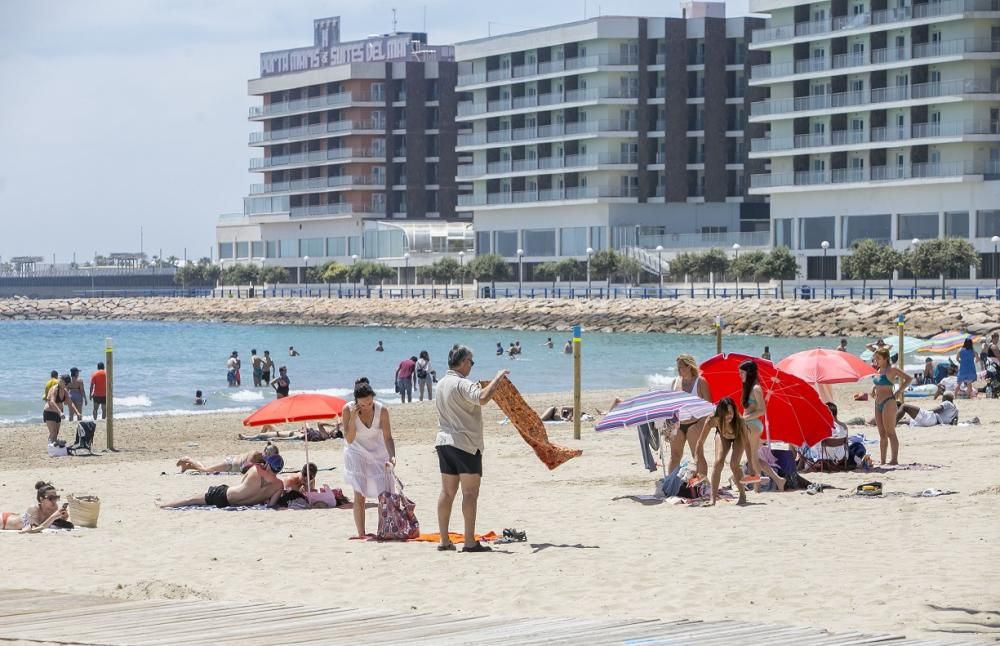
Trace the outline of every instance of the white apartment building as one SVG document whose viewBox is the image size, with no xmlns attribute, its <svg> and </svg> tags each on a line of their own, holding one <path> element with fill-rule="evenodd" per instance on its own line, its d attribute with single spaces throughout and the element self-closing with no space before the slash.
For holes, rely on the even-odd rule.
<svg viewBox="0 0 1000 646">
<path fill-rule="evenodd" d="M 803 274 L 809 280 L 840 277 L 839 257 L 849 253 L 853 242 L 867 237 L 904 250 L 922 240 L 946 237 L 968 238 L 983 256 L 981 270 L 954 278 L 977 279 L 997 276 L 991 238 L 1000 233 L 1000 0 L 831 0 L 816 2 L 781 0 L 750 0 L 750 11 L 771 15 L 766 27 L 753 31 L 750 52 L 768 52 L 771 61 L 751 68 L 750 87 L 765 89 L 769 97 L 751 105 L 749 122 L 767 126 L 767 135 L 751 141 L 750 158 L 770 161 L 770 171 L 750 177 L 750 195 L 770 197 L 774 245 L 787 245 L 799 257 Z"/>
<path fill-rule="evenodd" d="M 749 139 L 763 136 L 764 127 L 746 124 L 751 101 L 759 97 L 745 90 L 751 64 L 767 61 L 766 53 L 745 56 L 750 30 L 764 25 L 760 18 L 726 18 L 724 3 L 685 3 L 685 18 L 602 17 L 464 42 L 456 44 L 458 108 L 458 211 L 473 214 L 477 254 L 494 252 L 516 261 L 521 250 L 527 280 L 534 264 L 568 256 L 585 259 L 589 250 L 665 247 L 664 262 L 676 251 L 712 246 L 765 246 L 770 240 L 766 199 L 748 195 L 746 176 L 764 171 L 766 163 L 747 160 Z"/>
</svg>

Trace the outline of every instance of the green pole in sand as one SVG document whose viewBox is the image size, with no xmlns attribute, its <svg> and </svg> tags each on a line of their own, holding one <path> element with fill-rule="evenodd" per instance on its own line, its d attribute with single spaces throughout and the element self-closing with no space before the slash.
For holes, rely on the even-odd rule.
<svg viewBox="0 0 1000 646">
<path fill-rule="evenodd" d="M 899 369 L 905 372 L 904 351 L 904 341 L 905 319 L 905 315 L 901 313 L 897 316 L 898 336 L 898 354 L 897 361 Z M 905 394 L 900 388 L 898 401 L 900 406 L 903 404 Z"/>
<path fill-rule="evenodd" d="M 107 449 L 110 451 L 115 451 L 113 437 L 113 352 L 112 337 L 107 337 L 105 342 L 106 348 L 105 368 L 106 372 L 106 401 L 105 405 L 106 419 L 106 431 Z"/>
<path fill-rule="evenodd" d="M 581 373 L 581 354 L 582 334 L 580 325 L 573 325 L 573 336 L 572 343 L 573 353 L 574 403 L 573 413 L 574 433 L 574 439 L 579 440 L 581 439 Z"/>
<path fill-rule="evenodd" d="M 716 350 L 717 354 L 722 354 L 722 331 L 724 326 L 724 322 L 722 316 L 716 316 L 715 319 L 714 325 L 716 333 Z"/>
</svg>

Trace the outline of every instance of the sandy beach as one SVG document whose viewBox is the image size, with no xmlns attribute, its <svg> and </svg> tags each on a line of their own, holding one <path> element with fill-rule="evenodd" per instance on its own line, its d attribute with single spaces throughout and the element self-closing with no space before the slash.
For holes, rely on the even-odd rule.
<svg viewBox="0 0 1000 646">
<path fill-rule="evenodd" d="M 748 508 L 725 502 L 714 508 L 640 504 L 627 497 L 653 493 L 657 474 L 644 471 L 633 429 L 598 434 L 585 422 L 581 441 L 573 441 L 571 423 L 548 426 L 553 441 L 585 450 L 582 456 L 549 473 L 492 404 L 485 411 L 487 445 L 478 530 L 524 529 L 529 542 L 499 546 L 495 554 L 438 553 L 429 543 L 384 544 L 348 540 L 354 529 L 349 509 L 297 511 L 168 511 L 155 508 L 154 500 L 195 495 L 235 477 L 179 475 L 174 463 L 181 454 L 210 459 L 248 450 L 255 445 L 236 440 L 242 415 L 208 415 L 116 421 L 117 453 L 91 458 L 46 458 L 42 424 L 0 428 L 0 510 L 22 512 L 33 500 L 33 482 L 51 479 L 63 494 L 97 494 L 103 503 L 99 529 L 36 535 L 0 532 L 8 585 L 131 599 L 156 598 L 304 601 L 317 605 L 531 616 L 733 619 L 823 627 L 833 631 L 890 632 L 915 637 L 996 639 L 996 610 L 1000 605 L 997 502 L 1000 497 L 1000 405 L 995 401 L 958 402 L 962 419 L 981 418 L 981 426 L 901 428 L 901 461 L 940 467 L 876 473 L 806 474 L 809 479 L 838 487 L 813 496 L 800 492 L 751 494 Z M 432 403 L 391 406 L 401 476 L 425 531 L 436 531 L 437 461 L 432 447 L 437 423 Z M 310 458 L 322 468 L 318 482 L 343 487 L 343 449 L 340 440 L 310 445 Z M 887 492 L 915 493 L 928 488 L 958 491 L 955 495 L 927 498 L 892 496 L 880 499 L 842 498 L 859 483 L 878 479 Z M 842 420 L 871 413 L 872 404 L 849 400 L 857 385 L 837 388 Z M 527 397 L 536 409 L 571 401 L 568 393 Z M 288 466 L 301 465 L 305 456 L 301 442 L 281 445 Z M 589 392 L 584 399 L 585 411 L 606 407 L 614 392 Z M 984 611 L 976 615 L 938 609 L 934 606 Z M 376 511 L 369 510 L 369 530 L 376 528 Z M 460 512 L 456 506 L 452 529 L 460 528 Z M 102 428 L 95 446 L 105 446 Z"/>
</svg>

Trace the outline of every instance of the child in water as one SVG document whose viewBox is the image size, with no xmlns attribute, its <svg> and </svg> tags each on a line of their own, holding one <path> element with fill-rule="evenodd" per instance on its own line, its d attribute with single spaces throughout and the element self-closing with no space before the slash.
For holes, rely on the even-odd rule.
<svg viewBox="0 0 1000 646">
<path fill-rule="evenodd" d="M 194 402 L 194 406 L 202 406 L 206 404 L 206 400 L 203 396 L 202 390 L 196 390 Z"/>
</svg>

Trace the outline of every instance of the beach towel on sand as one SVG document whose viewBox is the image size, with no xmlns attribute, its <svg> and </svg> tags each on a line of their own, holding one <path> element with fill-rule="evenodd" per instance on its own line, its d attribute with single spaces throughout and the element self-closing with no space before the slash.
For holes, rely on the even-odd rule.
<svg viewBox="0 0 1000 646">
<path fill-rule="evenodd" d="M 440 542 L 440 533 L 430 533 L 428 534 L 421 534 L 416 538 L 409 540 L 420 542 L 431 542 L 436 543 Z M 491 531 L 484 534 L 476 534 L 474 538 L 478 541 L 487 542 L 496 540 L 497 536 L 495 532 Z M 449 532 L 449 537 L 452 543 L 462 543 L 464 540 L 464 535 L 456 532 Z"/>
<path fill-rule="evenodd" d="M 504 377 L 498 383 L 492 399 L 510 420 L 526 443 L 532 448 L 540 460 L 551 470 L 569 460 L 582 454 L 582 450 L 562 447 L 549 442 L 544 424 L 538 415 L 524 400 L 520 393 L 508 378 Z M 481 382 L 484 387 L 490 382 Z"/>
</svg>

